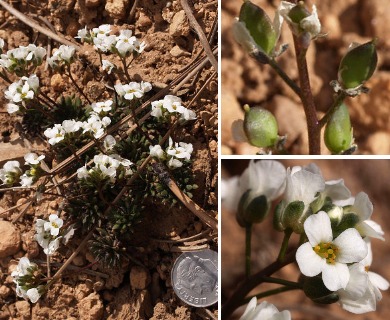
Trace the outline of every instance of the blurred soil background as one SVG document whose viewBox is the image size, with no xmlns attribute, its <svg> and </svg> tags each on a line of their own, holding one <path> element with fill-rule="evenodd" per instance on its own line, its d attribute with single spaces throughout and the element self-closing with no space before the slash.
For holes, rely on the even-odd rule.
<svg viewBox="0 0 390 320">
<path fill-rule="evenodd" d="M 390 245 L 389 241 L 390 233 L 389 204 L 390 184 L 390 160 L 280 160 L 286 167 L 307 165 L 312 162 L 316 163 L 320 168 L 325 180 L 343 179 L 354 197 L 360 191 L 366 192 L 373 204 L 374 208 L 372 219 L 381 225 L 385 233 L 385 242 L 376 239 L 372 239 L 373 257 L 373 263 L 370 270 L 381 275 L 390 281 Z M 350 313 L 342 309 L 337 303 L 330 305 L 324 305 L 316 304 L 306 297 L 302 291 L 294 291 L 283 293 L 262 299 L 276 305 L 279 310 L 290 309 L 293 320 L 340 320 L 344 319 L 369 320 L 380 320 L 387 319 L 390 312 L 390 290 L 382 291 L 383 297 L 382 301 L 378 302 L 376 311 L 360 315 Z M 234 212 L 229 212 L 222 206 L 222 251 L 222 305 L 233 292 L 240 281 L 244 279 L 244 253 L 245 231 L 237 224 Z M 255 225 L 252 234 L 252 273 L 257 272 L 276 260 L 283 238 L 283 234 L 274 230 L 272 224 L 272 210 L 269 215 L 261 224 Z M 249 160 L 222 160 L 222 177 L 226 178 L 241 174 L 244 169 L 248 166 Z M 296 264 L 290 264 L 275 274 L 275 276 L 297 282 L 299 270 Z M 254 294 L 275 288 L 278 285 L 262 284 L 250 293 Z M 298 235 L 293 235 L 290 245 L 291 250 L 298 242 Z M 234 319 L 238 319 L 246 308 L 242 307 L 235 313 Z M 278 204 L 277 199 L 273 204 Z"/>
<path fill-rule="evenodd" d="M 336 79 L 339 62 L 352 42 L 363 43 L 370 41 L 373 37 L 378 37 L 378 67 L 373 76 L 365 85 L 370 88 L 370 92 L 355 98 L 349 98 L 345 101 L 349 108 L 356 142 L 358 146 L 357 154 L 390 154 L 390 37 L 390 0 L 346 0 L 342 1 L 322 0 L 305 0 L 306 5 L 311 9 L 312 4 L 316 4 L 323 31 L 328 35 L 313 42 L 308 52 L 307 57 L 312 89 L 319 114 L 323 114 L 332 103 L 332 89 L 328 82 Z M 233 39 L 231 28 L 235 17 L 238 16 L 242 0 L 222 1 L 222 121 L 222 154 L 254 154 L 260 150 L 245 143 L 238 143 L 233 140 L 231 133 L 231 125 L 234 120 L 243 118 L 242 106 L 247 103 L 251 106 L 259 105 L 273 112 L 278 122 L 280 135 L 287 135 L 286 147 L 289 154 L 308 154 L 308 144 L 305 117 L 300 101 L 294 93 L 276 74 L 268 65 L 260 65 L 247 55 Z M 288 26 L 284 23 L 279 44 L 289 43 L 290 48 L 277 61 L 292 79 L 297 82 L 297 72 L 292 37 Z M 281 2 L 278 0 L 253 0 L 252 2 L 263 8 L 272 20 L 276 9 Z M 324 144 L 321 154 L 330 154 Z"/>
<path fill-rule="evenodd" d="M 54 197 L 47 197 L 30 207 L 15 225 L 10 222 L 25 209 L 31 193 L 9 191 L 0 195 L 0 319 L 74 319 L 96 320 L 103 319 L 213 319 L 217 317 L 217 305 L 206 308 L 195 308 L 187 305 L 174 294 L 170 276 L 174 261 L 180 254 L 181 239 L 205 232 L 198 245 L 218 250 L 217 236 L 208 233 L 205 226 L 186 207 L 157 206 L 151 202 L 147 214 L 135 229 L 134 242 L 129 250 L 142 267 L 131 261 L 118 270 L 101 268 L 86 249 L 72 262 L 75 267 L 92 269 L 104 273 L 108 277 L 101 277 L 77 271 L 71 271 L 34 305 L 15 296 L 15 286 L 10 275 L 21 257 L 26 256 L 33 261 L 45 260 L 45 256 L 34 239 L 35 220 L 57 212 L 60 201 Z M 196 32 L 190 28 L 186 15 L 179 1 L 129 0 L 21 0 L 12 2 L 13 6 L 46 28 L 50 27 L 68 40 L 81 44 L 74 39 L 78 30 L 85 27 L 91 29 L 102 24 L 111 24 L 114 30 L 131 29 L 138 39 L 147 43 L 146 49 L 128 71 L 135 81 L 150 81 L 156 92 L 167 85 L 198 57 L 205 54 Z M 177 92 L 185 106 L 193 99 L 192 109 L 196 112 L 198 120 L 185 129 L 177 130 L 174 138 L 194 145 L 192 172 L 199 187 L 194 193 L 194 201 L 204 209 L 217 211 L 217 198 L 216 188 L 218 173 L 217 79 L 211 79 L 199 96 L 198 91 L 212 75 L 215 70 L 208 64 Z M 43 136 L 32 137 L 24 135 L 21 117 L 7 114 L 6 107 L 7 101 L 1 94 L 0 103 L 0 167 L 8 160 L 17 160 L 24 164 L 23 156 L 28 152 L 45 153 L 49 146 Z M 33 43 L 47 48 L 56 48 L 60 45 L 27 26 L 0 7 L 0 37 L 6 41 L 6 50 Z M 98 57 L 91 45 L 85 44 L 80 51 L 83 60 L 77 60 L 72 66 L 72 74 L 93 101 L 102 101 L 105 87 L 85 61 L 99 66 Z M 216 46 L 217 1 L 202 0 L 188 3 L 204 33 L 212 38 L 212 47 Z M 40 89 L 56 101 L 64 92 L 77 94 L 68 76 L 44 69 L 44 65 L 37 71 L 42 81 Z M 53 260 L 61 263 L 73 252 L 83 238 L 75 238 L 71 245 L 54 255 Z M 3 93 L 8 84 L 1 80 L 0 87 Z M 50 167 L 56 165 L 46 158 Z M 16 206 L 12 211 L 6 210 Z"/>
</svg>

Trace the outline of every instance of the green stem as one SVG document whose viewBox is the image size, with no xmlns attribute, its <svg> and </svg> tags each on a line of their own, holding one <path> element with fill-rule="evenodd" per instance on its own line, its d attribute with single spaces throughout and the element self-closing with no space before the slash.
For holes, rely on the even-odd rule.
<svg viewBox="0 0 390 320">
<path fill-rule="evenodd" d="M 307 66 L 306 55 L 307 49 L 304 45 L 302 39 L 294 35 L 294 43 L 296 55 L 296 59 L 298 68 L 299 79 L 301 90 L 301 98 L 306 118 L 308 132 L 309 146 L 309 154 L 314 155 L 321 155 L 321 134 L 320 136 L 321 128 L 317 117 L 316 110 L 314 100 L 311 89 L 309 75 Z"/>
<path fill-rule="evenodd" d="M 301 96 L 301 90 L 295 82 L 283 71 L 277 63 L 275 59 L 271 58 L 273 59 L 269 59 L 268 63 L 274 70 L 284 81 L 300 98 Z"/>
<path fill-rule="evenodd" d="M 252 224 L 250 223 L 248 223 L 245 228 L 246 235 L 245 248 L 245 273 L 247 278 L 250 276 L 251 272 L 251 240 L 252 228 Z"/>
<path fill-rule="evenodd" d="M 300 288 L 282 286 L 278 288 L 262 292 L 251 296 L 243 300 L 241 305 L 247 304 L 253 297 L 256 297 L 258 299 L 259 299 L 273 295 L 274 295 L 288 291 L 297 290 Z"/>
<path fill-rule="evenodd" d="M 288 246 L 289 240 L 292 234 L 293 230 L 291 229 L 286 229 L 284 233 L 284 236 L 283 240 L 278 257 L 278 261 L 283 262 Z"/>
<path fill-rule="evenodd" d="M 320 127 L 321 127 L 325 126 L 333 114 L 343 102 L 346 97 L 345 91 L 344 93 L 343 91 L 338 93 L 332 105 L 325 114 L 322 119 L 319 120 Z"/>
<path fill-rule="evenodd" d="M 263 279 L 264 282 L 268 283 L 272 283 L 279 284 L 289 287 L 298 288 L 296 289 L 301 289 L 302 287 L 303 286 L 299 283 L 298 282 L 294 282 L 282 279 L 270 277 L 264 276 Z"/>
<path fill-rule="evenodd" d="M 277 271 L 281 269 L 285 266 L 295 261 L 296 250 L 294 250 L 287 254 L 283 262 L 279 261 L 274 262 L 259 272 L 250 276 L 240 283 L 237 288 L 229 299 L 224 304 L 221 311 L 222 319 L 227 319 L 237 308 L 243 304 L 244 297 L 253 289 L 260 284 L 264 282 L 264 277 L 270 276 Z"/>
</svg>

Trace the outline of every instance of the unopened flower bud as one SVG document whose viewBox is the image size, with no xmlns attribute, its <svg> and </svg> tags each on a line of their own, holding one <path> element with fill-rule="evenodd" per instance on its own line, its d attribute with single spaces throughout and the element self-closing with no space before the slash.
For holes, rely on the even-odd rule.
<svg viewBox="0 0 390 320">
<path fill-rule="evenodd" d="M 353 141 L 353 131 L 351 125 L 350 118 L 347 106 L 343 102 L 337 109 L 333 114 L 330 119 L 327 123 L 325 129 L 324 137 L 325 143 L 328 149 L 334 154 L 338 154 L 350 148 Z"/>
<path fill-rule="evenodd" d="M 278 139 L 278 127 L 277 122 L 275 118 L 272 113 L 267 110 L 260 107 L 256 107 L 250 108 L 248 105 L 244 106 L 245 112 L 244 123 L 244 130 L 247 138 L 249 142 L 253 145 L 257 147 L 271 147 L 275 145 Z"/>
<path fill-rule="evenodd" d="M 341 61 L 338 72 L 338 79 L 341 84 L 345 89 L 349 89 L 356 88 L 360 86 L 371 77 L 374 72 L 377 65 L 376 39 L 371 41 L 364 44 L 355 46 L 351 45 L 350 49 L 345 55 Z"/>
<path fill-rule="evenodd" d="M 322 280 L 321 276 L 316 276 L 314 277 L 304 277 L 303 288 L 305 295 L 313 301 L 317 303 L 326 304 L 331 304 L 336 302 L 340 299 L 337 293 L 327 289 Z"/>
<path fill-rule="evenodd" d="M 255 197 L 256 198 L 251 197 L 251 190 L 247 190 L 242 196 L 239 202 L 237 213 L 236 217 L 237 221 L 241 227 L 245 227 L 249 224 L 258 223 L 262 222 L 267 215 L 269 210 L 269 204 L 266 196 L 262 195 Z"/>
<path fill-rule="evenodd" d="M 305 18 L 311 15 L 311 14 L 305 7 L 303 2 L 300 2 L 289 11 L 288 15 L 292 21 L 298 24 Z"/>
<path fill-rule="evenodd" d="M 283 231 L 287 229 L 292 229 L 295 233 L 302 234 L 304 230 L 303 224 L 309 214 L 312 212 L 309 209 L 305 214 L 304 212 L 305 206 L 304 202 L 300 201 L 296 201 L 292 202 L 285 206 L 283 201 L 279 203 L 275 210 L 275 212 L 273 224 L 275 229 L 279 231 Z"/>
<path fill-rule="evenodd" d="M 255 45 L 259 49 L 269 56 L 272 53 L 274 49 L 280 33 L 279 26 L 281 23 L 272 23 L 270 19 L 263 9 L 255 5 L 248 0 L 245 0 L 241 8 L 238 21 L 233 28 L 233 31 L 236 41 L 243 45 L 246 50 L 251 51 L 251 46 Z M 279 19 L 277 16 L 275 20 Z"/>
<path fill-rule="evenodd" d="M 341 220 L 338 224 L 335 224 L 333 220 L 332 222 L 332 226 L 333 236 L 335 238 L 339 235 L 344 231 L 350 228 L 355 228 L 355 227 L 359 222 L 359 217 L 354 213 L 349 213 L 348 210 L 349 205 L 348 207 L 344 208 Z"/>
</svg>

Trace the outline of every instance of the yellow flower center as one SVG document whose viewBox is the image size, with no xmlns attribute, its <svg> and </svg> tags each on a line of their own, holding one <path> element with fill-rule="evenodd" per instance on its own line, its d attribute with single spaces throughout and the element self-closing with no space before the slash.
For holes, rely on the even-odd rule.
<svg viewBox="0 0 390 320">
<path fill-rule="evenodd" d="M 331 243 L 320 243 L 314 247 L 313 248 L 313 249 L 320 257 L 326 259 L 327 264 L 335 264 L 335 261 L 339 250 L 337 246 Z"/>
</svg>

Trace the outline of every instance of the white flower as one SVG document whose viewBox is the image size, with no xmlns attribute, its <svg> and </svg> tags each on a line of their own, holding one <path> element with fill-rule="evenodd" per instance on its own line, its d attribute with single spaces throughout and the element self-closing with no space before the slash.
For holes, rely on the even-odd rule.
<svg viewBox="0 0 390 320">
<path fill-rule="evenodd" d="M 70 120 L 64 120 L 61 125 L 65 133 L 71 133 L 76 132 L 81 129 L 82 123 L 82 122 L 72 119 Z"/>
<path fill-rule="evenodd" d="M 92 103 L 91 108 L 92 106 L 93 111 L 97 113 L 98 114 L 105 113 L 111 110 L 112 108 L 113 101 L 111 100 L 106 100 L 108 101 Z"/>
<path fill-rule="evenodd" d="M 132 31 L 130 30 L 122 30 L 121 29 L 120 34 L 116 39 L 117 42 L 116 42 L 115 46 L 120 56 L 124 57 L 125 56 L 129 53 L 133 52 L 135 48 L 134 44 L 137 40 L 135 36 L 132 36 Z"/>
<path fill-rule="evenodd" d="M 163 100 L 162 103 L 163 103 L 163 107 L 169 111 L 170 112 L 180 112 L 176 110 L 183 108 L 181 104 L 182 104 L 182 102 L 181 98 L 178 97 L 173 95 L 166 95 Z"/>
<path fill-rule="evenodd" d="M 26 291 L 26 295 L 28 298 L 32 303 L 36 303 L 39 299 L 41 295 L 39 293 L 37 288 L 31 288 Z"/>
<path fill-rule="evenodd" d="M 97 37 L 99 38 L 104 37 L 109 35 L 111 31 L 111 25 L 107 24 L 102 24 L 104 25 L 101 25 L 97 28 L 93 28 L 91 33 L 93 37 Z"/>
<path fill-rule="evenodd" d="M 51 255 L 56 252 L 59 247 L 60 242 L 62 238 L 63 237 L 58 237 L 51 241 L 50 241 L 46 247 L 42 247 L 44 248 L 44 253 L 47 255 Z"/>
<path fill-rule="evenodd" d="M 184 109 L 181 114 L 180 120 L 185 121 L 196 120 L 196 113 L 190 109 L 184 108 Z"/>
<path fill-rule="evenodd" d="M 152 86 L 151 83 L 147 82 L 141 81 L 140 86 L 141 90 L 145 93 L 150 91 L 152 90 Z"/>
<path fill-rule="evenodd" d="M 41 160 L 43 160 L 45 157 L 45 155 L 38 156 L 36 153 L 29 153 L 24 156 L 25 162 L 26 165 L 31 164 L 31 165 L 35 165 L 40 164 Z"/>
<path fill-rule="evenodd" d="M 308 217 L 304 223 L 304 229 L 309 241 L 301 245 L 298 249 L 296 255 L 296 259 L 301 272 L 308 277 L 313 277 L 322 272 L 322 279 L 325 285 L 329 290 L 334 291 L 346 288 L 350 277 L 349 270 L 347 264 L 361 261 L 367 255 L 368 251 L 366 244 L 355 228 L 350 228 L 341 233 L 337 238 L 333 240 L 330 218 L 325 212 L 321 211 Z"/>
<path fill-rule="evenodd" d="M 63 62 L 67 64 L 69 64 L 72 62 L 74 54 L 75 54 L 75 47 L 72 46 L 62 45 L 53 53 L 53 55 L 48 61 L 51 67 L 57 67 L 59 62 Z"/>
<path fill-rule="evenodd" d="M 248 304 L 246 309 L 244 313 L 240 318 L 240 320 L 291 320 L 291 316 L 290 312 L 286 310 L 281 312 L 273 305 L 265 301 L 264 300 L 261 304 L 257 305 L 257 301 L 256 297 L 253 297 Z"/>
<path fill-rule="evenodd" d="M 39 79 L 36 75 L 32 75 L 28 78 L 23 76 L 18 82 L 13 83 L 9 86 L 7 91 L 5 91 L 5 97 L 9 100 L 15 103 L 24 102 L 24 101 L 33 99 L 34 95 L 37 91 L 39 87 Z M 10 109 L 12 110 L 16 109 L 10 105 Z"/>
<path fill-rule="evenodd" d="M 383 238 L 384 233 L 380 225 L 370 219 L 373 211 L 373 206 L 367 194 L 363 192 L 359 192 L 355 197 L 353 205 L 345 209 L 344 212 L 351 212 L 357 215 L 359 221 L 355 227 L 363 237 L 367 237 L 366 236 L 379 239 L 384 241 L 384 236 Z"/>
<path fill-rule="evenodd" d="M 193 150 L 192 144 L 188 144 L 183 142 L 173 144 L 173 141 L 171 137 L 169 137 L 169 146 L 166 151 L 167 154 L 180 159 L 185 159 L 189 160 L 191 156 L 191 154 Z"/>
<path fill-rule="evenodd" d="M 222 178 L 221 181 L 221 186 L 220 190 L 221 194 L 222 205 L 226 208 L 231 212 L 233 213 L 237 211 L 239 201 L 242 195 L 239 188 L 239 182 L 240 178 L 239 176 L 235 176 L 227 179 Z"/>
<path fill-rule="evenodd" d="M 156 145 L 152 146 L 149 146 L 150 154 L 153 157 L 155 157 L 159 159 L 163 159 L 165 157 L 165 153 L 163 149 L 162 149 L 160 145 Z"/>
<path fill-rule="evenodd" d="M 102 70 L 107 71 L 108 74 L 111 74 L 112 70 L 117 67 L 115 66 L 116 65 L 110 62 L 111 61 L 106 60 L 103 59 L 102 62 Z"/>
<path fill-rule="evenodd" d="M 14 279 L 14 282 L 16 282 L 18 278 L 28 274 L 29 273 L 28 269 L 36 267 L 38 266 L 34 263 L 30 262 L 30 260 L 26 257 L 22 257 L 19 261 L 18 265 L 15 270 L 11 273 L 11 275 Z"/>
<path fill-rule="evenodd" d="M 84 166 L 78 169 L 77 170 L 77 175 L 78 179 L 87 179 L 85 178 L 89 177 L 89 172 L 87 168 L 85 167 L 87 166 Z"/>
<path fill-rule="evenodd" d="M 114 35 L 104 35 L 106 36 L 95 37 L 94 36 L 93 41 L 95 48 L 103 52 L 106 52 L 111 50 L 114 45 L 115 47 L 116 40 L 116 36 Z"/>
<path fill-rule="evenodd" d="M 111 135 L 107 135 L 104 139 L 103 143 L 103 147 L 105 151 L 107 151 L 112 150 L 115 145 L 116 145 L 116 141 L 114 137 Z"/>
<path fill-rule="evenodd" d="M 297 35 L 301 34 L 302 32 L 306 32 L 310 34 L 311 38 L 316 38 L 320 34 L 321 28 L 321 24 L 318 18 L 316 6 L 314 4 L 312 7 L 312 11 L 311 15 L 307 16 L 307 17 L 300 20 L 299 24 L 293 22 L 289 16 L 290 11 L 297 5 L 286 1 L 282 1 L 278 9 L 281 16 L 283 16 L 286 21 L 293 32 Z"/>
<path fill-rule="evenodd" d="M 146 47 L 146 43 L 144 41 L 140 42 L 137 38 L 133 43 L 134 51 L 135 51 L 139 54 L 143 52 Z"/>
<path fill-rule="evenodd" d="M 49 128 L 44 131 L 44 135 L 50 140 L 48 140 L 49 144 L 54 145 L 61 141 L 65 138 L 65 131 L 61 125 L 62 124 L 55 124 L 53 128 Z"/>
<path fill-rule="evenodd" d="M 151 103 L 152 108 L 151 115 L 152 116 L 158 118 L 162 117 L 163 115 L 163 107 L 162 100 L 158 101 L 155 101 Z"/>
<path fill-rule="evenodd" d="M 60 218 L 55 214 L 50 214 L 49 219 L 49 221 L 44 223 L 44 230 L 48 232 L 53 236 L 58 236 L 60 228 L 61 228 L 63 224 L 63 220 Z"/>
<path fill-rule="evenodd" d="M 22 173 L 21 169 L 20 168 L 20 163 L 17 161 L 7 161 L 4 165 L 2 169 L 0 169 L 0 180 L 2 180 L 4 185 L 5 184 L 12 184 L 16 182 L 16 181 Z"/>
<path fill-rule="evenodd" d="M 173 169 L 176 168 L 182 167 L 183 163 L 177 159 L 176 160 L 173 156 L 168 162 L 168 167 Z"/>
<path fill-rule="evenodd" d="M 139 83 L 134 82 L 130 82 L 128 85 L 124 85 L 124 92 L 125 90 L 124 98 L 127 100 L 132 100 L 135 98 L 140 98 L 143 96 L 143 92 Z"/>
<path fill-rule="evenodd" d="M 41 47 L 37 47 L 37 46 L 33 44 L 29 44 L 27 48 L 31 52 L 27 55 L 26 60 L 32 60 L 39 64 L 42 62 L 43 58 L 46 54 L 46 49 Z"/>
<path fill-rule="evenodd" d="M 105 131 L 105 127 L 107 127 L 111 122 L 110 118 L 108 117 L 104 117 L 101 119 L 98 114 L 94 113 L 91 113 L 90 117 L 86 120 L 88 121 L 82 123 L 83 133 L 87 132 L 91 132 L 96 139 L 98 139 L 104 135 Z"/>
<path fill-rule="evenodd" d="M 365 240 L 368 246 L 368 253 L 365 259 L 358 263 L 349 266 L 350 275 L 350 279 L 346 288 L 336 291 L 340 298 L 339 302 L 343 309 L 356 314 L 364 313 L 376 310 L 376 302 L 382 300 L 382 295 L 380 290 L 387 290 L 389 287 L 389 282 L 381 276 L 368 270 L 372 262 L 372 252 L 370 242 L 367 237 Z"/>
<path fill-rule="evenodd" d="M 83 29 L 79 29 L 76 37 L 74 38 L 77 38 L 81 40 L 82 41 L 86 40 L 89 36 L 90 35 L 88 31 L 86 25 Z"/>
<path fill-rule="evenodd" d="M 32 185 L 34 181 L 34 177 L 32 176 L 28 176 L 27 174 L 23 174 L 20 178 L 20 182 L 21 186 L 26 187 L 30 187 Z"/>
<path fill-rule="evenodd" d="M 17 105 L 12 103 L 8 103 L 10 104 L 7 104 L 7 112 L 10 114 L 12 114 L 19 111 L 20 109 L 21 108 Z"/>
</svg>

